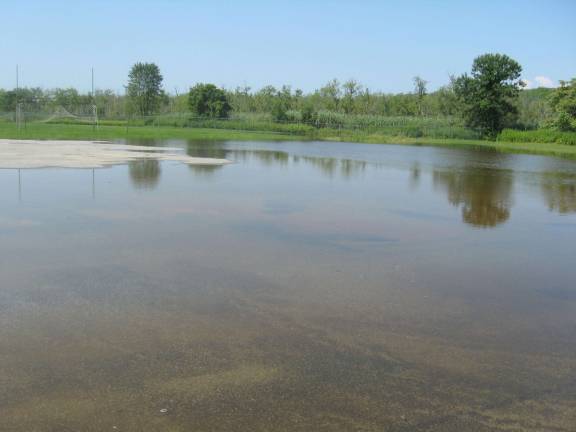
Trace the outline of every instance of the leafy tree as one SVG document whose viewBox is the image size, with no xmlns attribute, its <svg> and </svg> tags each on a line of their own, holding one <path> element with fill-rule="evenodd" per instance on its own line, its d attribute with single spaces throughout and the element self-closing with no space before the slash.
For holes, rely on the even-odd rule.
<svg viewBox="0 0 576 432">
<path fill-rule="evenodd" d="M 313 124 L 317 121 L 318 117 L 318 113 L 315 108 L 313 104 L 309 103 L 306 103 L 303 107 L 301 111 L 302 119 L 303 122 L 307 124 Z"/>
<path fill-rule="evenodd" d="M 342 107 L 345 113 L 349 114 L 354 112 L 355 98 L 360 94 L 362 90 L 362 86 L 354 79 L 350 79 L 342 85 L 343 92 Z"/>
<path fill-rule="evenodd" d="M 49 95 L 40 88 L 19 88 L 18 90 L 0 91 L 0 111 L 15 111 L 17 103 L 21 103 L 25 105 L 25 110 L 32 111 L 41 111 L 49 101 Z"/>
<path fill-rule="evenodd" d="M 324 86 L 318 92 L 320 98 L 323 102 L 326 109 L 333 111 L 337 110 L 339 106 L 341 94 L 341 90 L 339 81 L 337 79 L 333 79 Z"/>
<path fill-rule="evenodd" d="M 254 96 L 255 100 L 256 109 L 261 112 L 271 112 L 274 105 L 274 99 L 278 92 L 274 86 L 268 85 L 259 90 Z"/>
<path fill-rule="evenodd" d="M 126 88 L 131 107 L 138 114 L 144 116 L 150 115 L 157 112 L 165 97 L 162 87 L 163 78 L 157 65 L 153 63 L 137 63 L 130 69 L 128 84 Z"/>
<path fill-rule="evenodd" d="M 273 103 L 271 114 L 274 121 L 279 122 L 283 122 L 288 120 L 288 108 L 286 105 L 285 101 L 280 98 L 276 98 Z"/>
<path fill-rule="evenodd" d="M 77 90 L 73 88 L 66 88 L 64 89 L 55 89 L 52 96 L 53 102 L 56 106 L 61 106 L 68 110 L 72 110 L 73 108 L 81 103 L 81 97 Z"/>
<path fill-rule="evenodd" d="M 232 92 L 228 92 L 228 97 L 233 111 L 240 112 L 252 112 L 256 111 L 256 108 L 253 95 L 251 93 L 251 88 L 245 84 L 243 87 L 238 87 Z"/>
<path fill-rule="evenodd" d="M 99 118 L 103 118 L 107 117 L 114 118 L 120 117 L 124 115 L 124 110 L 125 106 L 124 101 L 124 97 L 116 94 L 114 91 L 108 89 L 106 90 L 95 90 L 95 94 L 92 103 L 96 104 Z"/>
<path fill-rule="evenodd" d="M 229 102 L 228 97 L 224 90 L 212 84 L 199 83 L 190 89 L 188 102 L 189 102 L 190 111 L 199 116 L 214 118 L 227 118 L 232 108 Z"/>
<path fill-rule="evenodd" d="M 294 93 L 293 100 L 293 108 L 295 108 L 297 109 L 301 107 L 304 96 L 303 90 L 297 88 Z"/>
<path fill-rule="evenodd" d="M 476 129 L 484 136 L 495 137 L 504 127 L 507 122 L 512 122 L 518 112 L 514 102 L 524 84 L 520 79 L 522 68 L 516 61 L 505 55 L 499 54 L 486 54 L 476 58 L 473 63 L 471 76 L 464 74 L 455 80 L 454 89 L 463 107 L 462 115 L 467 126 Z"/>
<path fill-rule="evenodd" d="M 569 82 L 565 81 L 560 81 L 560 87 L 558 87 L 550 97 L 550 105 L 556 115 L 552 122 L 552 126 L 563 131 L 576 131 L 576 78 L 572 78 Z"/>
<path fill-rule="evenodd" d="M 427 89 L 426 87 L 428 83 L 427 81 L 423 79 L 419 76 L 415 76 L 413 79 L 414 85 L 414 93 L 416 94 L 418 101 L 418 110 L 420 115 L 423 115 L 423 100 L 427 93 Z"/>
<path fill-rule="evenodd" d="M 536 129 L 546 124 L 552 118 L 553 110 L 550 104 L 550 98 L 556 89 L 541 87 L 538 88 L 521 90 L 517 103 L 518 107 L 518 120 L 516 126 L 522 129 Z"/>
</svg>

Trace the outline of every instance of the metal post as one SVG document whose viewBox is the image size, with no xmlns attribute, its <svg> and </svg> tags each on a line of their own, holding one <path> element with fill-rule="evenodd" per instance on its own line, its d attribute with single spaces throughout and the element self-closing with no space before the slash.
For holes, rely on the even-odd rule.
<svg viewBox="0 0 576 432">
<path fill-rule="evenodd" d="M 17 129 L 19 132 L 22 128 L 23 118 L 22 108 L 21 103 L 17 102 L 16 105 L 16 121 Z"/>
<path fill-rule="evenodd" d="M 92 66 L 91 71 L 91 88 L 93 119 L 93 130 L 97 130 L 99 125 L 98 124 L 98 118 L 97 107 L 95 98 L 94 83 L 94 69 Z"/>
<path fill-rule="evenodd" d="M 20 131 L 20 115 L 19 94 L 19 65 L 16 65 L 16 107 L 15 118 L 16 122 L 17 130 Z"/>
</svg>

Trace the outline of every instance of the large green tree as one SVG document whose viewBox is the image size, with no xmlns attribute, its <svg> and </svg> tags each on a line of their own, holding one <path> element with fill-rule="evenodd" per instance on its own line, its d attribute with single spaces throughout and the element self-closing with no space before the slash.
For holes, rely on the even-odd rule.
<svg viewBox="0 0 576 432">
<path fill-rule="evenodd" d="M 147 116 L 157 112 L 165 96 L 162 87 L 163 78 L 157 65 L 153 63 L 139 63 L 133 65 L 130 71 L 128 84 L 126 87 L 127 95 L 133 112 L 143 116 Z"/>
<path fill-rule="evenodd" d="M 190 111 L 196 115 L 204 117 L 217 118 L 227 118 L 232 108 L 228 100 L 228 98 L 224 90 L 219 88 L 213 84 L 209 84 L 199 83 L 190 89 L 188 99 Z"/>
<path fill-rule="evenodd" d="M 465 74 L 456 79 L 454 85 L 454 90 L 462 105 L 462 115 L 468 127 L 478 130 L 483 136 L 494 137 L 504 128 L 506 124 L 514 121 L 517 111 L 515 100 L 524 84 L 520 79 L 522 68 L 516 61 L 505 55 L 499 54 L 486 54 L 478 57 L 474 60 L 470 76 Z"/>
<path fill-rule="evenodd" d="M 563 131 L 576 131 L 576 78 L 572 78 L 571 81 L 560 81 L 560 86 L 552 94 L 550 98 L 550 103 L 555 115 L 551 126 Z"/>
</svg>

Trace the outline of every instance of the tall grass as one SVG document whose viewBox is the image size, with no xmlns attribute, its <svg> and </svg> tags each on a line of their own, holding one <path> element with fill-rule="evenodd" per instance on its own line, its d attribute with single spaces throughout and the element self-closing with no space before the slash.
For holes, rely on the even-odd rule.
<svg viewBox="0 0 576 432">
<path fill-rule="evenodd" d="M 369 141 L 371 137 L 390 137 L 474 140 L 481 139 L 476 132 L 465 127 L 460 120 L 452 117 L 384 116 L 376 115 L 346 114 L 327 111 L 318 111 L 310 122 L 303 122 L 301 112 L 289 110 L 286 114 L 287 120 L 276 122 L 269 113 L 235 113 L 228 119 L 215 119 L 195 117 L 188 113 L 170 113 L 144 117 L 100 119 L 99 124 L 103 126 L 144 127 L 159 127 L 192 128 L 263 132 L 294 135 L 321 139 L 327 137 L 364 136 L 363 140 Z M 524 131 L 505 129 L 498 137 L 498 142 L 525 143 L 553 143 L 567 145 L 576 145 L 576 132 L 563 132 L 547 129 Z M 57 118 L 42 117 L 37 113 L 27 113 L 25 117 L 30 125 L 38 123 L 88 125 L 92 124 L 90 119 L 65 117 Z M 0 121 L 9 122 L 14 120 L 14 113 L 0 113 Z"/>
<path fill-rule="evenodd" d="M 271 130 L 279 125 L 283 125 L 279 130 L 285 131 L 290 129 L 295 133 L 303 132 L 308 134 L 317 135 L 337 134 L 348 132 L 368 135 L 372 134 L 392 136 L 402 136 L 414 138 L 422 137 L 460 139 L 479 139 L 479 134 L 467 128 L 458 120 L 448 117 L 414 117 L 410 116 L 398 117 L 371 115 L 355 115 L 321 111 L 317 113 L 314 120 L 303 124 L 301 114 L 297 111 L 290 111 L 286 114 L 289 120 L 284 122 L 274 122 L 269 114 L 236 113 L 230 121 L 240 127 L 248 127 L 254 130 Z M 300 125 L 300 128 L 289 128 L 288 125 Z"/>
<path fill-rule="evenodd" d="M 554 143 L 568 145 L 576 145 L 576 132 L 563 132 L 550 129 L 543 129 L 524 131 L 509 129 L 504 129 L 498 137 L 498 141 L 513 142 L 551 143 Z"/>
<path fill-rule="evenodd" d="M 355 134 L 397 136 L 416 138 L 424 137 L 435 138 L 464 139 L 479 139 L 478 133 L 466 128 L 459 120 L 449 117 L 427 117 L 399 116 L 395 117 L 375 115 L 346 114 L 327 111 L 321 111 L 316 113 L 313 120 L 304 123 L 301 112 L 292 110 L 286 113 L 286 120 L 280 121 L 274 120 L 269 113 L 234 113 L 232 117 L 225 119 L 215 119 L 195 117 L 188 113 L 170 113 L 144 117 L 132 117 L 120 119 L 101 119 L 99 124 L 116 125 L 191 128 L 210 128 L 230 130 L 262 131 L 303 135 L 313 137 L 351 133 Z M 50 123 L 60 124 L 81 123 L 80 119 L 62 118 L 50 119 Z"/>
</svg>

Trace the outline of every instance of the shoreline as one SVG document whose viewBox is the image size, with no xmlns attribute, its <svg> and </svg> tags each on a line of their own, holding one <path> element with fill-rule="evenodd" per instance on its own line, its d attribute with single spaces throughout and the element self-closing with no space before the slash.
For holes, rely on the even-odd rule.
<svg viewBox="0 0 576 432">
<path fill-rule="evenodd" d="M 71 140 L 94 141 L 126 139 L 166 140 L 171 139 L 218 141 L 301 141 L 346 142 L 353 143 L 451 147 L 455 148 L 463 147 L 494 150 L 499 152 L 551 156 L 569 159 L 576 159 L 576 146 L 554 143 L 515 142 L 462 139 L 392 136 L 376 134 L 366 134 L 343 131 L 339 135 L 318 133 L 311 135 L 292 134 L 270 131 L 255 131 L 230 129 L 161 127 L 139 126 L 128 127 L 122 126 L 102 125 L 95 131 L 91 125 L 29 124 L 25 130 L 19 132 L 13 124 L 0 123 L 0 139 L 37 140 Z"/>
</svg>

